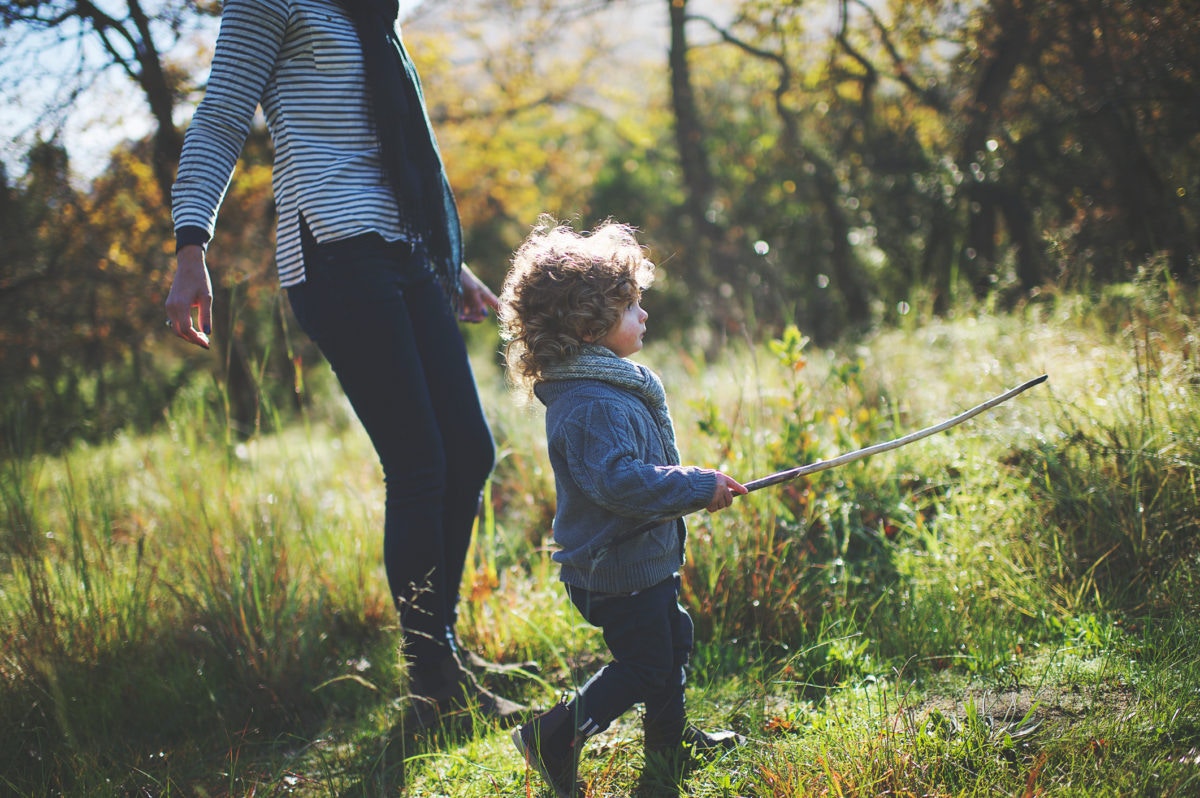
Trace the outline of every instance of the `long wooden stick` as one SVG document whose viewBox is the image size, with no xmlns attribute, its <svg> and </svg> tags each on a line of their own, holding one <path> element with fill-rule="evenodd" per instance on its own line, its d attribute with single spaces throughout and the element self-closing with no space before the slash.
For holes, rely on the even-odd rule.
<svg viewBox="0 0 1200 798">
<path fill-rule="evenodd" d="M 749 492 L 850 463 L 880 453 L 901 447 L 954 427 L 1002 403 L 1047 380 L 1049 375 L 1043 374 L 984 402 L 950 419 L 893 440 L 873 445 L 826 460 L 822 460 L 782 471 L 744 483 Z M 609 550 L 675 518 L 664 518 L 646 522 L 616 537 L 612 540 L 598 547 L 592 556 L 601 556 Z"/>
<path fill-rule="evenodd" d="M 877 444 L 844 454 L 828 460 L 821 460 L 744 483 L 748 491 L 753 491 L 803 476 L 843 465 L 880 453 L 901 447 L 951 428 L 964 422 L 1016 396 L 1030 388 L 1047 380 L 1048 375 L 1043 374 L 972 408 L 948 420 L 893 440 Z"/>
</svg>

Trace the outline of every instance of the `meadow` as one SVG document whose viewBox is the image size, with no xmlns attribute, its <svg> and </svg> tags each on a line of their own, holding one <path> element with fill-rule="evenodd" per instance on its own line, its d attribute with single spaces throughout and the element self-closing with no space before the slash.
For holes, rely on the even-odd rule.
<svg viewBox="0 0 1200 798">
<path fill-rule="evenodd" d="M 736 729 L 750 742 L 689 775 L 686 793 L 696 796 L 1155 796 L 1200 794 L 1200 501 L 1200 358 L 1196 306 L 1177 286 L 1159 277 L 1091 297 L 1046 294 L 1010 313 L 978 306 L 939 320 L 914 310 L 901 326 L 820 350 L 794 328 L 768 339 L 654 341 L 653 318 L 642 361 L 664 376 L 685 462 L 714 466 L 745 480 L 894 438 L 942 420 L 1044 372 L 1048 382 L 954 429 L 892 452 L 756 492 L 722 513 L 691 515 L 683 600 L 696 621 L 699 641 L 688 688 L 689 713 L 701 725 Z M 545 793 L 500 728 L 411 738 L 394 730 L 407 688 L 379 552 L 383 497 L 378 462 L 328 375 L 313 382 L 305 422 L 248 441 L 232 437 L 212 408 L 212 384 L 194 386 L 165 411 L 159 432 L 0 463 L 0 796 L 537 796 Z M 544 707 L 601 661 L 603 643 L 566 602 L 550 557 L 553 493 L 539 411 L 516 403 L 497 364 L 495 337 L 475 336 L 477 374 L 500 452 L 464 580 L 459 630 L 466 646 L 493 660 L 539 662 L 539 672 L 495 677 L 489 684 L 532 705 Z M 640 765 L 640 723 L 633 713 L 589 744 L 582 764 L 591 797 L 627 795 Z"/>
</svg>

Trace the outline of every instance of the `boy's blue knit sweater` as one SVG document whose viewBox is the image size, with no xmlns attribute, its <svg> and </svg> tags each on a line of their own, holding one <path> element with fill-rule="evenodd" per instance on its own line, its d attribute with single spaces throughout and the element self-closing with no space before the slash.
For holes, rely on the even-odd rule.
<svg viewBox="0 0 1200 798">
<path fill-rule="evenodd" d="M 546 433 L 557 493 L 554 539 L 560 550 L 552 556 L 561 566 L 561 580 L 592 591 L 625 594 L 649 588 L 676 573 L 684 561 L 686 531 L 682 516 L 708 505 L 718 484 L 715 470 L 670 463 L 663 437 L 648 406 L 638 394 L 598 379 L 567 379 L 538 383 L 534 392 L 546 408 Z M 657 518 L 674 518 L 631 540 L 609 548 L 605 544 L 642 523 Z"/>
</svg>

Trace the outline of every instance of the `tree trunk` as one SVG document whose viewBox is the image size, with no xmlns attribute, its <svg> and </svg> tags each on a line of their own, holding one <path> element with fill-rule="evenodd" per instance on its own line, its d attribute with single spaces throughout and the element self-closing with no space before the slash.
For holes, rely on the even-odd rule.
<svg viewBox="0 0 1200 798">
<path fill-rule="evenodd" d="M 1021 4 L 1012 0 L 1002 0 L 994 5 L 991 19 L 996 25 L 995 37 L 987 44 L 980 61 L 975 91 L 967 110 L 968 121 L 959 150 L 959 166 L 967 182 L 963 197 L 967 206 L 968 222 L 966 234 L 959 256 L 960 271 L 971 283 L 977 297 L 983 297 L 991 289 L 995 258 L 998 207 L 994 199 L 997 192 L 1008 193 L 1007 203 L 1015 219 L 1025 214 L 1015 212 L 1015 205 L 1024 202 L 1018 191 L 987 184 L 987 176 L 977 177 L 972 166 L 984 158 L 987 150 L 987 141 L 1012 80 L 1028 49 L 1031 31 L 1027 14 Z M 1014 241 L 1015 246 L 1022 246 L 1022 242 Z"/>
<path fill-rule="evenodd" d="M 160 54 L 153 38 L 149 20 L 139 0 L 128 0 L 129 12 L 140 41 L 136 56 L 139 67 L 136 77 L 147 99 L 148 106 L 156 124 L 154 143 L 153 169 L 166 206 L 170 207 L 170 193 L 182 148 L 182 137 L 174 123 L 175 93 L 164 72 Z"/>
<path fill-rule="evenodd" d="M 687 0 L 668 0 L 670 27 L 670 47 L 668 57 L 676 140 L 685 189 L 685 210 L 692 224 L 705 244 L 714 245 L 720 238 L 715 225 L 707 216 L 714 192 L 714 182 L 704 145 L 704 132 L 693 92 L 688 55 L 688 43 L 686 34 Z"/>
</svg>

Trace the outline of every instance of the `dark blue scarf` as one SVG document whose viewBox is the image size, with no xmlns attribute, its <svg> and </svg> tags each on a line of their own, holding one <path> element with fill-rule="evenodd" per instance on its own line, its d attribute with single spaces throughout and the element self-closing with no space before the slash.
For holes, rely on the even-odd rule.
<svg viewBox="0 0 1200 798">
<path fill-rule="evenodd" d="M 356 27 L 364 55 L 364 71 L 372 105 L 384 168 L 400 207 L 402 218 L 426 243 L 434 270 L 451 301 L 457 306 L 461 291 L 462 236 L 459 216 L 428 115 L 418 74 L 395 29 L 399 8 L 399 0 L 339 0 Z"/>
</svg>

